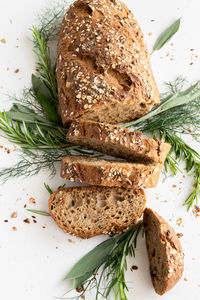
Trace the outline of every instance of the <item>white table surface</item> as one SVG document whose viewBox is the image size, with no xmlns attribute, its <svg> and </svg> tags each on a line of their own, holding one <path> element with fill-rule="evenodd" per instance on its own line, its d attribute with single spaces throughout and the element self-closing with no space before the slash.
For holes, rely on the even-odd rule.
<svg viewBox="0 0 200 300">
<path fill-rule="evenodd" d="M 50 217 L 36 216 L 37 224 L 33 223 L 33 219 L 24 207 L 25 203 L 31 209 L 47 210 L 48 193 L 43 186 L 43 182 L 47 183 L 54 189 L 65 181 L 59 177 L 59 172 L 53 179 L 49 179 L 47 172 L 43 170 L 38 176 L 22 179 L 10 180 L 4 185 L 0 185 L 0 299 L 5 300 L 19 299 L 24 300 L 51 300 L 61 296 L 71 288 L 71 284 L 62 280 L 64 276 L 78 259 L 106 237 L 101 236 L 84 241 L 63 233 L 54 223 Z M 181 29 L 171 42 L 160 51 L 154 54 L 152 58 L 152 63 L 155 76 L 161 91 L 163 81 L 172 80 L 178 75 L 184 74 L 191 83 L 200 78 L 199 70 L 200 66 L 200 37 L 199 33 L 200 23 L 200 1 L 196 0 L 150 0 L 126 0 L 125 2 L 134 13 L 140 23 L 145 34 L 147 45 L 150 50 L 159 33 L 174 21 L 178 17 L 182 16 Z M 192 211 L 188 213 L 182 205 L 192 188 L 192 177 L 183 178 L 184 174 L 180 174 L 175 178 L 167 178 L 163 183 L 161 178 L 157 187 L 147 191 L 148 205 L 161 214 L 179 233 L 183 233 L 181 240 L 185 255 L 185 269 L 183 277 L 177 285 L 162 298 L 166 300 L 170 299 L 195 300 L 200 299 L 200 235 L 199 231 L 200 219 L 195 217 Z M 34 58 L 29 28 L 38 21 L 36 16 L 47 3 L 43 0 L 0 0 L 0 40 L 5 37 L 6 43 L 0 43 L 0 109 L 8 104 L 5 94 L 18 92 L 30 83 L 30 76 L 34 69 Z M 129 262 L 129 266 L 138 265 L 138 270 L 132 272 L 128 269 L 127 278 L 130 288 L 128 299 L 147 300 L 161 299 L 155 293 L 152 286 L 148 269 L 148 263 L 144 239 L 140 238 L 139 242 L 136 257 Z M 7 166 L 17 161 L 17 152 L 6 153 L 0 148 L 0 167 Z M 0 139 L 0 144 L 12 149 L 5 139 Z M 10 219 L 11 213 L 16 211 L 18 215 L 15 219 Z M 22 221 L 29 216 L 32 224 L 27 224 Z M 177 220 L 182 217 L 182 224 L 177 226 Z M 36 204 L 29 202 L 31 197 L 35 198 Z M 85 299 L 94 300 L 92 294 Z M 14 225 L 18 229 L 15 231 L 11 230 Z M 19 68 L 19 73 L 13 72 Z M 53 2 L 49 1 L 49 5 Z M 8 220 L 7 224 L 4 220 Z"/>
</svg>

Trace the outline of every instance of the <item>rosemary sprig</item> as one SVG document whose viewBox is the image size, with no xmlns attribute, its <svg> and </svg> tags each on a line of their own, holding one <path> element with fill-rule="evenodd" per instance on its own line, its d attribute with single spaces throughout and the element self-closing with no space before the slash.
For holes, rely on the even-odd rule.
<svg viewBox="0 0 200 300">
<path fill-rule="evenodd" d="M 52 65 L 50 57 L 50 51 L 47 42 L 47 40 L 43 32 L 34 26 L 32 28 L 33 37 L 33 41 L 35 46 L 34 54 L 35 53 L 38 59 L 38 61 L 36 64 L 36 66 L 38 70 L 38 74 L 41 79 L 46 85 L 49 89 L 50 90 L 55 106 L 58 102 L 57 93 L 57 85 L 55 73 L 55 65 Z"/>
<path fill-rule="evenodd" d="M 187 199 L 186 200 L 184 204 L 185 205 L 187 206 L 188 210 L 192 207 L 195 202 L 196 202 L 197 204 L 200 193 L 200 154 L 192 148 L 186 143 L 178 136 L 177 136 L 175 132 L 164 130 L 160 130 L 159 132 L 159 136 L 167 142 L 171 143 L 172 149 L 171 147 L 171 152 L 175 153 L 175 157 L 177 161 L 183 160 L 185 162 L 186 166 L 186 170 L 189 174 L 189 172 L 193 172 L 195 178 L 194 189 Z M 165 167 L 167 171 L 167 165 L 169 164 L 172 172 L 175 176 L 177 172 L 177 167 L 175 167 L 179 164 L 169 156 L 167 160 L 165 162 Z"/>
<path fill-rule="evenodd" d="M 98 300 L 100 296 L 106 299 L 110 296 L 112 291 L 114 291 L 115 299 L 125 300 L 127 299 L 126 292 L 129 290 L 125 280 L 125 273 L 127 269 L 127 264 L 126 260 L 128 255 L 135 256 L 135 250 L 137 246 L 137 238 L 143 227 L 141 221 L 139 223 L 131 227 L 125 232 L 106 241 L 100 244 L 87 254 L 78 262 L 76 264 L 68 274 L 65 279 L 73 279 L 73 287 L 81 291 L 80 295 L 79 295 L 73 299 L 82 299 L 88 290 L 95 287 L 96 291 L 95 300 Z M 71 298 L 63 298 L 67 300 Z"/>
<path fill-rule="evenodd" d="M 28 211 L 35 214 L 46 216 L 51 216 L 50 213 L 44 211 L 29 209 L 26 210 Z"/>
<path fill-rule="evenodd" d="M 37 149 L 35 150 L 44 149 L 50 149 L 68 147 L 70 146 L 73 147 L 66 142 L 66 131 L 64 128 L 58 127 L 51 128 L 49 123 L 45 119 L 39 118 L 41 119 L 34 123 L 35 116 L 37 118 L 39 117 L 34 115 L 36 114 L 30 110 L 28 116 L 25 112 L 15 113 L 11 111 L 7 113 L 5 112 L 0 112 L 0 129 L 4 134 L 9 141 L 19 146 L 24 149 Z M 24 121 L 18 121 L 22 119 Z M 24 118 L 20 117 L 24 116 Z"/>
</svg>

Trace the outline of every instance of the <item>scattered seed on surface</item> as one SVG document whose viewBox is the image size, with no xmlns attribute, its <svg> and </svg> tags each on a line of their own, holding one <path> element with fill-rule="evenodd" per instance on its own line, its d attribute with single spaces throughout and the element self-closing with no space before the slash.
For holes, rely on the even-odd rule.
<svg viewBox="0 0 200 300">
<path fill-rule="evenodd" d="M 32 203 L 35 204 L 36 202 L 36 200 L 32 197 L 28 200 Z"/>
<path fill-rule="evenodd" d="M 24 223 L 30 224 L 30 220 L 31 219 L 28 218 L 24 219 Z"/>
<path fill-rule="evenodd" d="M 17 218 L 17 212 L 13 212 L 11 215 L 11 218 Z"/>
</svg>

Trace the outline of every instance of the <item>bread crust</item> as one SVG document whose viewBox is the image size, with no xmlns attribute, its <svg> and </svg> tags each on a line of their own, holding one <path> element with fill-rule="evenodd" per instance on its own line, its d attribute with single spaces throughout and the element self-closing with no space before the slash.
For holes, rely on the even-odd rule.
<svg viewBox="0 0 200 300">
<path fill-rule="evenodd" d="M 139 25 L 127 7 L 118 0 L 78 0 L 73 3 L 67 11 L 62 23 L 59 37 L 57 53 L 57 68 L 58 94 L 62 119 L 65 126 L 71 119 L 79 118 L 88 119 L 103 122 L 110 122 L 111 116 L 107 117 L 106 111 L 109 105 L 109 109 L 116 113 L 116 105 L 123 105 L 123 111 L 111 121 L 115 124 L 131 120 L 131 119 L 138 118 L 150 111 L 153 105 L 159 103 L 159 92 L 153 76 L 149 58 L 141 29 Z M 101 108 L 105 108 L 105 113 L 95 115 L 95 111 Z M 125 111 L 129 111 L 128 115 Z"/>
<path fill-rule="evenodd" d="M 156 141 L 150 138 L 142 138 L 142 132 L 138 131 L 132 131 L 120 126 L 107 124 L 103 123 L 99 123 L 87 120 L 74 120 L 71 124 L 66 137 L 68 141 L 86 147 L 90 149 L 94 149 L 100 152 L 110 155 L 126 159 L 130 161 L 147 162 L 153 162 L 164 163 L 167 155 L 171 147 L 170 143 L 166 143 L 163 141 Z M 101 142 L 101 144 L 97 146 L 91 143 L 93 141 Z M 105 144 L 109 144 L 109 148 L 104 147 Z M 119 146 L 124 148 L 119 151 Z"/>
<path fill-rule="evenodd" d="M 124 161 L 114 161 L 99 159 L 95 159 L 90 157 L 84 156 L 84 158 L 81 156 L 67 156 L 62 158 L 61 167 L 61 177 L 67 180 L 83 183 L 87 183 L 92 185 L 105 186 L 114 186 L 132 188 L 152 188 L 156 186 L 158 182 L 162 166 L 161 164 L 151 164 L 147 165 L 141 164 L 131 163 Z"/>
<path fill-rule="evenodd" d="M 184 268 L 184 256 L 182 247 L 179 239 L 176 233 L 172 227 L 160 216 L 150 208 L 146 208 L 144 212 L 143 219 L 143 223 L 145 232 L 147 249 L 150 265 L 150 270 L 151 276 L 153 271 L 151 263 L 152 257 L 150 254 L 148 242 L 149 219 L 150 218 L 156 220 L 157 224 L 158 224 L 157 228 L 158 234 L 160 238 L 160 243 L 162 246 L 164 252 L 165 250 L 165 255 L 166 259 L 160 263 L 164 264 L 166 272 L 165 272 L 162 283 L 164 287 L 161 291 L 156 286 L 156 280 L 152 275 L 152 282 L 154 286 L 156 293 L 162 295 L 172 288 L 180 279 L 182 275 Z"/>
<path fill-rule="evenodd" d="M 79 228 L 77 224 L 73 229 L 68 223 L 70 216 L 68 215 L 65 216 L 65 223 L 61 222 L 57 217 L 57 213 L 61 219 L 62 212 L 66 209 L 67 202 L 65 194 L 72 194 L 72 191 L 77 191 L 80 198 L 82 193 L 90 191 L 92 194 L 96 193 L 100 196 L 107 192 L 114 193 L 117 191 L 121 192 L 123 194 L 124 192 L 128 193 L 128 189 L 118 188 L 111 188 L 92 186 L 87 187 L 71 187 L 65 188 L 58 190 L 51 195 L 49 199 L 49 211 L 52 217 L 56 223 L 60 228 L 66 232 L 83 239 L 87 239 L 100 234 L 115 234 L 119 233 L 124 230 L 136 223 L 137 223 L 144 210 L 146 203 L 146 197 L 144 191 L 140 189 L 135 190 L 135 199 L 132 199 L 133 205 L 132 217 L 128 216 L 128 222 L 124 222 L 122 215 L 118 221 L 110 219 L 109 220 L 106 225 L 102 224 L 102 228 L 92 228 L 93 224 L 91 224 L 91 229 L 80 227 Z M 95 211 L 97 211 L 97 215 L 102 215 L 108 219 L 107 212 L 108 210 L 103 207 L 101 209 L 96 203 Z M 137 197 L 142 199 L 138 203 L 139 207 L 136 213 L 134 210 L 134 201 L 137 201 Z M 86 200 L 83 196 L 81 201 L 86 202 Z M 88 205 L 87 211 L 91 211 Z M 80 219 L 82 215 L 80 212 Z"/>
</svg>

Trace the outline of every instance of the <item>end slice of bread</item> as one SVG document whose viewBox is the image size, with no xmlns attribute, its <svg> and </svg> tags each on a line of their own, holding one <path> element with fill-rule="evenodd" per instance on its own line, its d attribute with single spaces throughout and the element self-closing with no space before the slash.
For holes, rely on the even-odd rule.
<svg viewBox="0 0 200 300">
<path fill-rule="evenodd" d="M 156 292 L 160 295 L 162 295 L 165 293 L 175 285 L 181 277 L 183 272 L 184 266 L 184 257 L 182 247 L 174 229 L 160 216 L 155 212 L 147 207 L 144 212 L 143 221 L 145 233 L 147 250 L 149 259 L 150 267 L 150 271 L 152 282 Z"/>
<path fill-rule="evenodd" d="M 119 126 L 85 120 L 76 120 L 72 122 L 67 135 L 67 140 L 75 144 L 85 147 L 89 149 L 93 149 L 106 154 L 118 157 L 123 158 L 130 161 L 135 161 L 145 163 L 154 163 L 152 162 L 164 163 L 167 155 L 171 147 L 169 143 L 166 143 L 162 141 L 155 141 L 154 139 L 142 137 L 142 132 L 138 131 L 133 131 Z"/>
<path fill-rule="evenodd" d="M 160 174 L 162 168 L 162 164 L 148 164 L 148 165 L 123 161 L 107 160 L 106 159 L 94 158 L 86 156 L 67 156 L 62 158 L 61 171 L 61 177 L 67 180 L 83 183 L 87 183 L 92 185 L 105 186 L 116 186 L 121 187 L 136 188 L 140 187 L 145 188 L 152 188 L 157 185 Z"/>
<path fill-rule="evenodd" d="M 49 210 L 52 217 L 59 227 L 66 232 L 82 238 L 89 238 L 99 234 L 116 234 L 136 223 L 142 214 L 144 210 L 146 202 L 146 197 L 144 191 L 140 189 L 134 190 L 135 189 L 111 188 L 92 186 L 88 187 L 78 187 L 64 188 L 53 193 L 49 200 Z"/>
</svg>

